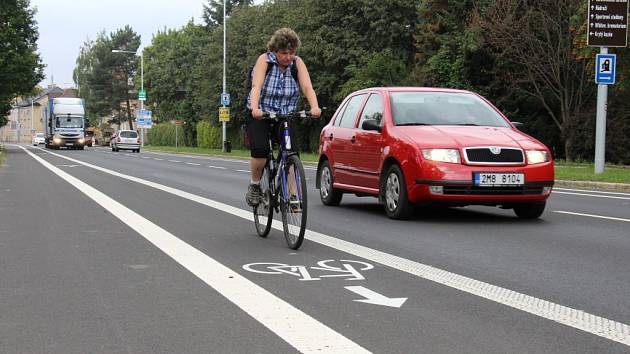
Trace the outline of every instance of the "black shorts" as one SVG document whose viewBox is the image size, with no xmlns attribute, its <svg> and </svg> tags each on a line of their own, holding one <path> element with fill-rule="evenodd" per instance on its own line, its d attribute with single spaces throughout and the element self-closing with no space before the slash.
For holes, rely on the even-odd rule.
<svg viewBox="0 0 630 354">
<path fill-rule="evenodd" d="M 250 145 L 251 157 L 258 158 L 264 158 L 268 157 L 270 150 L 268 135 L 271 132 L 273 146 L 276 146 L 282 137 L 283 132 L 282 123 L 278 124 L 274 120 L 262 119 L 255 119 L 252 117 L 250 111 L 250 115 L 246 118 L 247 132 Z M 295 147 L 296 140 L 295 137 L 295 130 L 293 125 L 290 121 L 289 124 L 291 135 L 291 147 L 290 151 L 298 151 Z"/>
</svg>

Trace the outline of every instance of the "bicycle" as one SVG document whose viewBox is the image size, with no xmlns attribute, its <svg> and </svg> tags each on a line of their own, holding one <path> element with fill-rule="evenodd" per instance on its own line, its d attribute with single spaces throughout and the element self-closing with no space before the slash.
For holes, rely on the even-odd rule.
<svg viewBox="0 0 630 354">
<path fill-rule="evenodd" d="M 262 119 L 269 119 L 274 120 L 276 124 L 282 124 L 282 138 L 278 145 L 278 157 L 274 156 L 273 134 L 277 133 L 277 129 L 269 129 L 268 138 L 270 150 L 262 175 L 260 184 L 261 196 L 259 204 L 253 208 L 254 220 L 257 233 L 262 237 L 267 237 L 270 230 L 274 211 L 282 214 L 283 231 L 288 247 L 295 250 L 299 248 L 303 242 L 307 218 L 307 200 L 306 179 L 303 165 L 297 152 L 291 149 L 292 144 L 289 123 L 290 119 L 311 117 L 310 112 L 301 111 L 285 115 L 265 112 Z"/>
</svg>

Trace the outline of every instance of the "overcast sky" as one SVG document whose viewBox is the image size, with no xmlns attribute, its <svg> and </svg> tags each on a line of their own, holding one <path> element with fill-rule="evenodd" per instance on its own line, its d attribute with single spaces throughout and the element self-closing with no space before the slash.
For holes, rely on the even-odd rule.
<svg viewBox="0 0 630 354">
<path fill-rule="evenodd" d="M 31 0 L 31 6 L 37 8 L 36 19 L 39 31 L 38 49 L 44 62 L 47 66 L 45 70 L 46 77 L 40 84 L 46 87 L 54 77 L 54 83 L 62 87 L 73 87 L 72 73 L 80 47 L 88 38 L 92 40 L 103 30 L 108 34 L 129 24 L 141 37 L 142 42 L 141 47 L 150 45 L 152 35 L 165 28 L 177 29 L 182 27 L 190 20 L 194 18 L 194 23 L 202 24 L 202 17 L 204 0 L 105 0 L 101 1 L 85 0 Z"/>
</svg>

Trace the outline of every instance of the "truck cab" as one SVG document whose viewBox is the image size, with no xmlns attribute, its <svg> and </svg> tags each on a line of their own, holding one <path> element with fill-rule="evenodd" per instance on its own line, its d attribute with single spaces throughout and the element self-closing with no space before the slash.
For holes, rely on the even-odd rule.
<svg viewBox="0 0 630 354">
<path fill-rule="evenodd" d="M 50 101 L 48 106 L 45 111 L 45 147 L 57 149 L 61 147 L 66 147 L 70 149 L 78 149 L 83 150 L 85 145 L 85 137 L 84 133 L 85 119 L 85 112 L 82 98 L 55 98 Z"/>
</svg>

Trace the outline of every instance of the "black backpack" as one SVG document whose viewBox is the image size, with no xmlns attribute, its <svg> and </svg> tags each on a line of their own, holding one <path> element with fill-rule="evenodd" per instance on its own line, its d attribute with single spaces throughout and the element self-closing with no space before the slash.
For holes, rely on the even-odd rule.
<svg viewBox="0 0 630 354">
<path fill-rule="evenodd" d="M 251 91 L 252 85 L 252 76 L 254 65 L 253 65 L 248 68 L 247 77 L 245 91 L 245 108 L 247 112 L 247 100 Z M 296 59 L 293 59 L 291 67 L 291 77 L 295 80 L 299 88 L 299 83 Z M 268 62 L 265 77 L 266 78 L 272 68 L 273 63 L 271 66 Z"/>
</svg>

